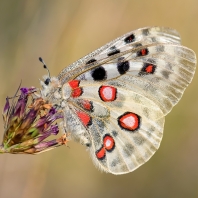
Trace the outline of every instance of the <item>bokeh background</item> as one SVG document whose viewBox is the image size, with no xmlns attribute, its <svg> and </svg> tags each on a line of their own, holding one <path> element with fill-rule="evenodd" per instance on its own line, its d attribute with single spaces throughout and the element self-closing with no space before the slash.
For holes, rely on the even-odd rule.
<svg viewBox="0 0 198 198">
<path fill-rule="evenodd" d="M 0 106 L 4 105 L 6 96 L 13 96 L 21 80 L 24 86 L 32 86 L 39 87 L 39 79 L 46 73 L 38 59 L 39 55 L 43 57 L 50 69 L 52 75 L 57 75 L 63 68 L 109 41 L 129 31 L 146 26 L 167 26 L 177 29 L 181 35 L 183 44 L 198 53 L 198 0 L 153 1 L 121 0 L 55 0 L 26 0 L 14 1 L 0 0 Z M 198 90 L 197 86 L 198 80 L 198 73 L 196 73 L 193 81 L 186 91 L 182 99 L 179 103 L 167 117 L 164 132 L 164 137 L 160 148 L 151 160 L 132 173 L 118 176 L 102 173 L 94 167 L 88 153 L 83 146 L 74 142 L 69 142 L 69 148 L 65 147 L 59 148 L 44 154 L 34 156 L 26 155 L 14 155 L 4 154 L 0 156 L 0 198 L 60 198 L 64 197 L 71 198 L 78 197 L 82 198 L 121 197 L 155 198 L 198 197 Z M 3 131 L 2 120 L 0 120 L 1 136 L 2 141 Z"/>
</svg>

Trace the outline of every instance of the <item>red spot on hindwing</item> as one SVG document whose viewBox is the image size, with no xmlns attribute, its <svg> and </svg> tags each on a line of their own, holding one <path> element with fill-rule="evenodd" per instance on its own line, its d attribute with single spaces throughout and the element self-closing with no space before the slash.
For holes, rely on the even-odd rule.
<svg viewBox="0 0 198 198">
<path fill-rule="evenodd" d="M 87 100 L 83 100 L 82 102 L 82 106 L 85 110 L 92 111 L 93 110 L 93 106 L 92 102 Z"/>
<path fill-rule="evenodd" d="M 100 98 L 104 101 L 107 102 L 116 100 L 117 90 L 115 87 L 109 86 L 102 86 L 99 88 L 99 92 L 98 90 Z"/>
<path fill-rule="evenodd" d="M 103 147 L 96 152 L 96 157 L 101 160 L 104 159 L 105 155 L 106 155 L 106 151 L 104 147 Z"/>
<path fill-rule="evenodd" d="M 138 129 L 140 125 L 140 116 L 139 116 L 136 114 L 131 112 L 127 112 L 125 113 L 119 117 L 118 118 L 118 123 L 121 128 L 129 131 L 134 131 Z"/>
<path fill-rule="evenodd" d="M 82 89 L 83 88 L 78 87 L 73 90 L 72 91 L 71 96 L 74 98 L 81 96 L 83 92 Z"/>
<path fill-rule="evenodd" d="M 113 138 L 113 136 L 112 138 L 109 134 L 105 134 L 105 136 L 103 138 L 103 143 L 101 148 L 97 151 L 96 152 L 96 157 L 100 160 L 104 159 L 106 155 L 106 151 L 110 152 L 113 151 L 114 147 L 115 149 L 115 142 Z"/>
<path fill-rule="evenodd" d="M 70 85 L 70 86 L 72 90 L 71 92 L 71 96 L 74 98 L 76 98 L 82 95 L 83 92 L 81 87 L 79 87 L 80 81 L 78 80 L 72 80 L 67 83 Z"/>
<path fill-rule="evenodd" d="M 86 126 L 86 127 L 92 124 L 92 121 L 90 116 L 86 113 L 81 111 L 77 111 L 77 114 L 84 126 Z"/>
<path fill-rule="evenodd" d="M 104 139 L 103 137 L 103 142 L 104 148 L 108 151 L 110 151 L 114 148 L 115 144 L 114 139 L 109 135 L 105 135 Z"/>
</svg>

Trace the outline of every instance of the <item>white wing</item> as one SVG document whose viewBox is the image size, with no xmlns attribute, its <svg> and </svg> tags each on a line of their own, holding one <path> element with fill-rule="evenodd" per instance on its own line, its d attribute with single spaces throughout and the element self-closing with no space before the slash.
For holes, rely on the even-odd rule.
<svg viewBox="0 0 198 198">
<path fill-rule="evenodd" d="M 72 89 L 71 97 L 67 100 L 68 104 L 65 110 L 65 121 L 68 130 L 77 141 L 83 141 L 89 149 L 94 163 L 103 170 L 115 174 L 121 174 L 133 171 L 148 160 L 155 152 L 159 147 L 162 138 L 164 122 L 164 117 L 180 99 L 184 91 L 192 79 L 195 71 L 196 57 L 193 51 L 180 45 L 180 39 L 178 33 L 174 30 L 167 28 L 154 27 L 150 28 L 145 28 L 130 32 L 118 38 L 86 56 L 63 70 L 59 75 L 58 79 L 63 86 L 63 90 L 68 90 L 69 82 L 78 82 L 78 86 Z"/>
</svg>

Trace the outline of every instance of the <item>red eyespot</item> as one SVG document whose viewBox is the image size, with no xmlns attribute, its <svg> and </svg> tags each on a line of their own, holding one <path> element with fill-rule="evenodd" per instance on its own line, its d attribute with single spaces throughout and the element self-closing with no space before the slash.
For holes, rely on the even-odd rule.
<svg viewBox="0 0 198 198">
<path fill-rule="evenodd" d="M 140 116 L 139 116 L 136 114 L 131 112 L 127 112 L 125 113 L 119 117 L 118 118 L 118 122 L 119 126 L 123 129 L 125 129 L 129 131 L 134 131 L 138 129 L 140 125 Z"/>
<path fill-rule="evenodd" d="M 111 86 L 101 86 L 99 89 L 99 95 L 102 100 L 106 102 L 113 101 L 116 99 L 117 89 Z"/>
</svg>

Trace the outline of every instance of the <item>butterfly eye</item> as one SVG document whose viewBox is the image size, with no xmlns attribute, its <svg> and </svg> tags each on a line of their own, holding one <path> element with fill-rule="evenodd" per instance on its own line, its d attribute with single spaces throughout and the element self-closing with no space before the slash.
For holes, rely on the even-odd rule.
<svg viewBox="0 0 198 198">
<path fill-rule="evenodd" d="M 45 85 L 49 85 L 50 79 L 51 78 L 48 78 L 44 81 Z"/>
</svg>

